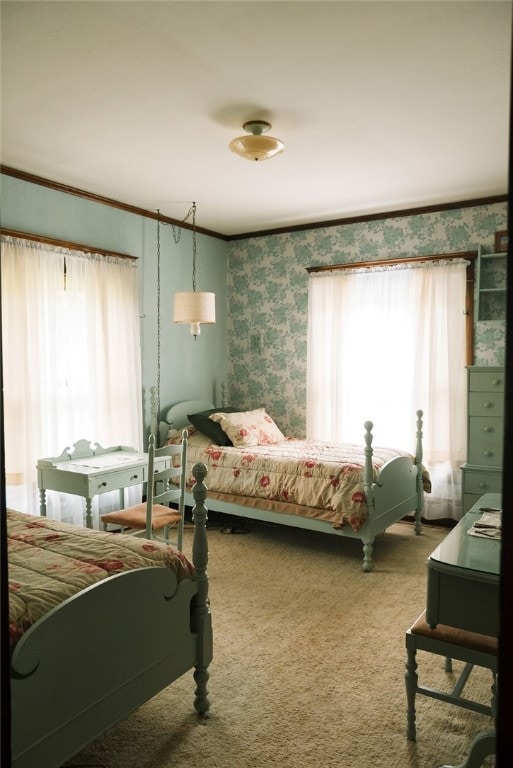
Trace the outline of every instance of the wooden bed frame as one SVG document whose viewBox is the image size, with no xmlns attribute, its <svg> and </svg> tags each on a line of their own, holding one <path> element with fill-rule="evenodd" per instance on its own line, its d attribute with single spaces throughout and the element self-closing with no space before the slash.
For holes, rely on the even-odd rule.
<svg viewBox="0 0 513 768">
<path fill-rule="evenodd" d="M 204 464 L 195 464 L 193 471 L 196 482 L 192 494 L 194 529 L 193 549 L 194 579 L 177 582 L 176 575 L 165 567 L 151 567 L 122 573 L 108 578 L 82 591 L 45 615 L 24 634 L 14 649 L 11 667 L 12 768 L 57 768 L 115 723 L 188 671 L 194 668 L 195 692 L 194 707 L 202 716 L 208 712 L 208 666 L 212 658 L 212 630 L 208 599 L 206 516 L 204 479 L 208 471 Z"/>
<path fill-rule="evenodd" d="M 208 503 L 211 510 L 250 519 L 328 533 L 339 536 L 360 539 L 363 545 L 363 570 L 367 572 L 373 570 L 373 546 L 376 535 L 404 517 L 413 514 L 415 534 L 420 534 L 422 530 L 421 521 L 424 495 L 422 472 L 423 449 L 422 444 L 422 419 L 423 413 L 420 409 L 416 414 L 416 444 L 413 464 L 410 458 L 401 456 L 392 459 L 383 466 L 376 480 L 373 480 L 372 455 L 372 421 L 365 422 L 365 442 L 364 491 L 367 509 L 367 519 L 358 533 L 348 525 L 335 529 L 332 523 L 309 517 L 302 517 L 298 514 L 273 511 L 265 508 L 265 504 L 261 499 L 253 497 L 239 497 L 239 503 L 223 500 L 220 494 L 208 495 Z M 200 400 L 177 403 L 166 412 L 166 420 L 160 423 L 161 440 L 165 440 L 169 427 L 179 430 L 190 425 L 187 415 L 216 407 L 211 403 Z M 191 505 L 191 494 L 186 492 L 186 504 Z"/>
</svg>

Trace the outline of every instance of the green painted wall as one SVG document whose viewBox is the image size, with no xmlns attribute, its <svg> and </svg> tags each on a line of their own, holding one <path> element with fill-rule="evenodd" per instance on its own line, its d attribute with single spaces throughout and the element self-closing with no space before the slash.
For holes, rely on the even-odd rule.
<svg viewBox="0 0 513 768">
<path fill-rule="evenodd" d="M 146 433 L 149 424 L 149 388 L 157 381 L 157 221 L 2 174 L 0 191 L 2 227 L 114 251 L 138 257 L 141 323 L 143 400 Z M 220 400 L 221 383 L 227 380 L 226 313 L 226 243 L 220 239 L 197 234 L 197 289 L 216 292 L 216 325 L 202 327 L 202 333 L 195 342 L 187 326 L 173 325 L 172 320 L 172 302 L 175 291 L 192 289 L 192 232 L 184 229 L 179 243 L 175 245 L 171 225 L 161 225 L 161 410 L 182 399 L 200 398 Z"/>
<path fill-rule="evenodd" d="M 507 228 L 507 203 L 496 204 L 315 229 L 225 243 L 220 239 L 198 235 L 197 288 L 216 292 L 217 324 L 205 327 L 195 343 L 187 328 L 171 323 L 173 293 L 191 288 L 192 234 L 184 229 L 179 243 L 175 245 L 171 225 L 161 226 L 161 410 L 181 399 L 213 399 L 220 404 L 222 383 L 228 380 L 231 404 L 242 409 L 266 406 L 286 433 L 304 435 L 306 416 L 306 385 L 308 266 L 474 250 L 480 245 L 489 252 L 493 251 L 495 231 Z M 1 175 L 1 225 L 6 227 L 139 256 L 144 413 L 148 425 L 148 389 L 156 382 L 157 331 L 156 282 L 157 233 L 155 221 L 78 197 Z M 475 322 L 475 365 L 503 365 L 505 352 L 505 324 Z M 372 368 L 372 352 L 364 349 L 351 374 L 380 377 L 383 373 Z"/>
</svg>

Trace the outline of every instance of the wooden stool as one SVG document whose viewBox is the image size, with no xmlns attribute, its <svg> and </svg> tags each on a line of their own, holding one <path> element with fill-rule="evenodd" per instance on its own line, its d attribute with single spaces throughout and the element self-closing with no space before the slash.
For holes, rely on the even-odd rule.
<svg viewBox="0 0 513 768">
<path fill-rule="evenodd" d="M 417 693 L 462 707 L 489 716 L 496 716 L 496 683 L 498 642 L 496 638 L 462 630 L 441 624 L 432 630 L 426 622 L 424 611 L 405 634 L 407 655 L 405 679 L 407 703 L 407 739 L 416 741 L 416 723 L 415 698 Z M 452 691 L 448 693 L 418 684 L 416 653 L 418 649 L 445 657 L 445 672 L 452 673 L 452 659 L 463 661 L 465 665 Z M 491 689 L 491 702 L 490 706 L 462 697 L 464 687 L 474 666 L 484 667 L 491 670 L 493 677 Z"/>
</svg>

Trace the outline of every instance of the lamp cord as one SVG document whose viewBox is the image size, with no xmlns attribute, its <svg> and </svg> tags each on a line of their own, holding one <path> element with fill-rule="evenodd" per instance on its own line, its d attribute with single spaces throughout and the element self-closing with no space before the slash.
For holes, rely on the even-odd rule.
<svg viewBox="0 0 513 768">
<path fill-rule="evenodd" d="M 196 230 L 196 202 L 193 202 L 188 212 L 182 221 L 185 222 L 192 216 L 192 227 L 193 259 L 192 282 L 193 291 L 196 292 L 196 257 L 197 253 Z M 181 227 L 176 227 L 176 225 L 172 224 L 173 237 L 176 245 L 180 242 L 182 231 Z"/>
<path fill-rule="evenodd" d="M 157 371 L 156 394 L 157 420 L 157 447 L 160 447 L 160 394 L 161 372 L 161 246 L 160 233 L 161 221 L 160 210 L 157 208 Z M 183 221 L 184 223 L 192 216 L 193 258 L 192 283 L 193 291 L 196 291 L 196 255 L 197 251 L 196 238 L 196 202 L 193 202 Z M 172 224 L 173 237 L 175 244 L 178 244 L 181 238 L 182 229 Z"/>
<path fill-rule="evenodd" d="M 157 210 L 157 382 L 156 386 L 157 392 L 157 447 L 160 447 L 160 390 L 161 368 L 161 346 L 160 342 L 161 332 L 161 309 L 160 305 L 161 291 L 161 279 L 160 268 L 161 264 L 160 231 L 160 210 Z"/>
<path fill-rule="evenodd" d="M 196 243 L 196 204 L 194 201 L 191 208 L 192 214 L 192 222 L 193 228 L 192 232 L 193 248 L 193 262 L 192 279 L 192 283 L 193 291 L 196 292 L 196 252 L 197 248 Z"/>
</svg>

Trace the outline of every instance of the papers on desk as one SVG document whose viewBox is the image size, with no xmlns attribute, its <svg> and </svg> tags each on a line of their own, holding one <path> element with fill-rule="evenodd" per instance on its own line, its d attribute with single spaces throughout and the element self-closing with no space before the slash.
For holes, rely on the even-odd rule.
<svg viewBox="0 0 513 768">
<path fill-rule="evenodd" d="M 497 539 L 501 539 L 502 510 L 488 510 L 483 512 L 481 516 L 472 526 L 468 531 L 469 535 L 477 536 L 482 538 Z"/>
<path fill-rule="evenodd" d="M 118 454 L 114 453 L 108 453 L 103 456 L 89 457 L 83 459 L 75 460 L 65 468 L 79 467 L 99 469 L 124 465 L 128 463 L 133 463 L 142 458 L 140 454 L 132 453 L 134 454 L 122 453 Z"/>
</svg>

